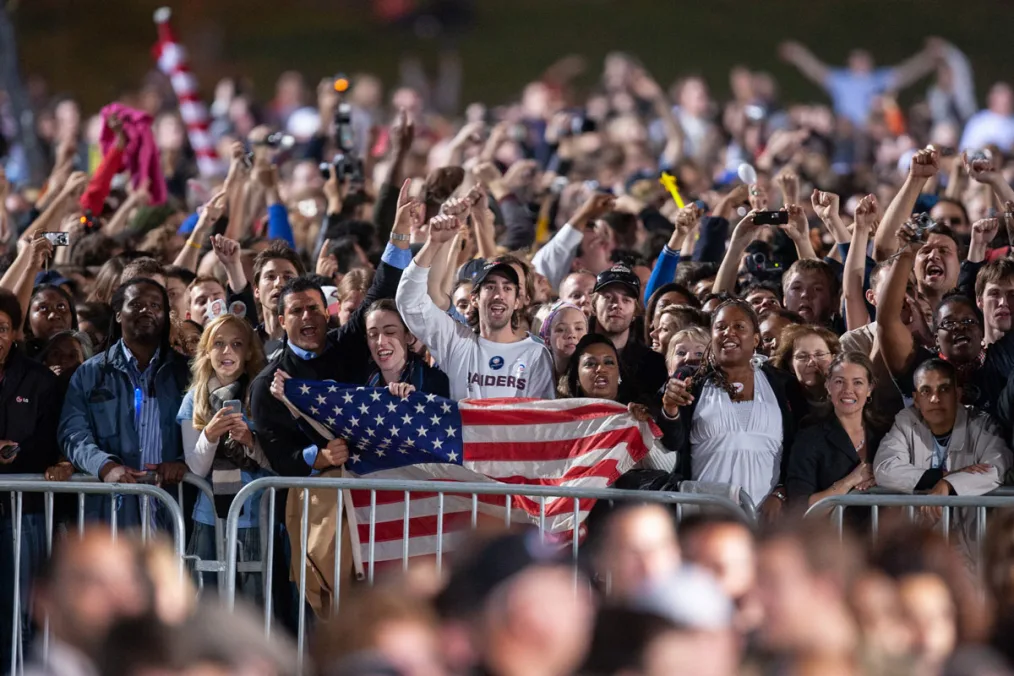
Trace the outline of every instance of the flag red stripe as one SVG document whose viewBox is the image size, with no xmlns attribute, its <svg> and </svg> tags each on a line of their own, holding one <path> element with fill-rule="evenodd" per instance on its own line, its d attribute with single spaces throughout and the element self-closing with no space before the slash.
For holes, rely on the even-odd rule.
<svg viewBox="0 0 1014 676">
<path fill-rule="evenodd" d="M 467 426 L 500 425 L 520 425 L 529 426 L 543 424 L 568 423 L 580 420 L 591 420 L 625 413 L 626 409 L 616 403 L 601 403 L 556 410 L 535 409 L 522 407 L 508 410 L 488 410 L 481 408 L 467 408 L 463 406 L 459 408 L 463 424 Z"/>
<path fill-rule="evenodd" d="M 588 435 L 587 437 L 563 441 L 551 440 L 539 442 L 465 442 L 463 460 L 467 462 L 496 461 L 508 460 L 513 462 L 559 460 L 582 456 L 590 452 L 613 448 L 626 441 L 629 450 L 636 461 L 647 452 L 640 432 L 637 426 Z M 634 452 L 642 452 L 640 457 Z"/>
<path fill-rule="evenodd" d="M 434 515 L 409 518 L 409 537 L 433 536 L 437 534 L 438 522 L 438 517 Z M 404 524 L 402 520 L 389 522 L 382 522 L 375 525 L 374 542 L 388 542 L 402 539 L 404 531 Z M 443 520 L 443 532 L 446 533 L 471 527 L 470 513 L 445 513 Z M 358 523 L 358 531 L 361 544 L 365 552 L 370 540 L 370 528 L 368 523 Z"/>
</svg>

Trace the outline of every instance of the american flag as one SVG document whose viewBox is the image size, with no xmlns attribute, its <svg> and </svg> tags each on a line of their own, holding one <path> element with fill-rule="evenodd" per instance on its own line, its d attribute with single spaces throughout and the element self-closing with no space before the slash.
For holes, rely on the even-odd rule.
<svg viewBox="0 0 1014 676">
<path fill-rule="evenodd" d="M 598 399 L 533 400 L 529 399 L 450 400 L 417 391 L 406 398 L 395 397 L 385 388 L 348 387 L 333 382 L 286 380 L 286 397 L 324 437 L 346 439 L 350 454 L 344 470 L 347 476 L 392 479 L 485 482 L 547 486 L 605 488 L 647 456 L 661 433 L 653 423 L 637 423 L 622 404 Z M 397 560 L 403 557 L 403 532 L 406 503 L 403 491 L 377 491 L 373 559 L 378 562 Z M 413 491 L 409 505 L 409 556 L 431 554 L 437 551 L 438 494 Z M 357 567 L 361 572 L 369 544 L 370 492 L 351 490 L 351 530 Z M 471 521 L 473 503 L 471 495 L 444 495 L 444 551 L 450 550 Z M 547 498 L 545 506 L 546 528 L 550 533 L 569 533 L 573 526 L 574 502 L 573 498 Z M 513 496 L 511 520 L 540 518 L 540 500 Z M 507 500 L 505 496 L 478 496 L 476 512 L 504 519 Z M 582 521 L 594 504 L 594 500 L 580 500 L 578 518 Z"/>
</svg>

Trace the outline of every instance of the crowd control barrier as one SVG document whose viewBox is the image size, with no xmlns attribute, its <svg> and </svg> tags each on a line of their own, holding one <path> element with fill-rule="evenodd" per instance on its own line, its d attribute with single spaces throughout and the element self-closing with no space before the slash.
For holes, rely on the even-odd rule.
<svg viewBox="0 0 1014 676">
<path fill-rule="evenodd" d="M 76 494 L 78 498 L 78 531 L 83 533 L 85 526 L 85 495 L 107 496 L 112 501 L 123 495 L 138 496 L 142 515 L 150 514 L 152 501 L 162 504 L 171 520 L 170 526 L 174 550 L 180 561 L 180 574 L 184 575 L 185 525 L 183 511 L 170 493 L 156 486 L 144 484 L 104 484 L 91 477 L 77 477 L 65 482 L 48 481 L 38 475 L 8 475 L 0 479 L 0 493 L 9 494 L 13 544 L 13 577 L 0 583 L 13 585 L 13 597 L 10 672 L 23 673 L 24 663 L 21 616 L 23 603 L 21 585 L 21 556 L 23 544 L 23 500 L 26 493 L 43 493 L 45 526 L 45 557 L 52 553 L 54 529 L 54 494 Z M 43 660 L 49 656 L 49 622 L 47 617 L 43 622 L 41 644 Z M 109 526 L 115 539 L 119 527 L 116 509 L 111 512 Z M 145 542 L 150 535 L 149 518 L 142 518 L 141 537 Z"/>
<path fill-rule="evenodd" d="M 443 562 L 444 540 L 445 498 L 469 496 L 471 500 L 471 527 L 476 527 L 480 510 L 487 518 L 492 510 L 499 510 L 506 525 L 517 518 L 517 506 L 512 506 L 514 497 L 528 498 L 539 503 L 538 527 L 541 533 L 547 534 L 547 499 L 572 499 L 570 542 L 571 557 L 576 561 L 579 553 L 580 537 L 575 538 L 582 499 L 633 501 L 674 505 L 679 519 L 685 507 L 717 509 L 738 518 L 752 528 L 756 523 L 753 507 L 747 499 L 745 509 L 728 497 L 703 493 L 662 492 L 610 489 L 587 489 L 482 483 L 364 479 L 360 478 L 293 478 L 271 477 L 256 480 L 242 488 L 235 496 L 226 521 L 225 593 L 229 607 L 233 607 L 236 593 L 238 525 L 244 503 L 262 490 L 262 514 L 267 515 L 267 522 L 261 521 L 261 532 L 266 534 L 266 543 L 262 543 L 263 561 L 273 561 L 275 548 L 274 519 L 278 490 L 301 490 L 301 504 L 299 548 L 292 554 L 304 562 L 307 550 L 311 490 L 335 491 L 334 517 L 334 587 L 330 613 L 337 612 L 341 596 L 342 529 L 351 506 L 350 491 L 369 491 L 368 539 L 360 543 L 368 552 L 362 564 L 364 578 L 369 583 L 373 582 L 376 564 L 377 492 L 399 492 L 403 494 L 403 502 L 383 505 L 383 509 L 401 509 L 402 533 L 400 546 L 402 567 L 407 568 L 410 555 L 409 545 L 412 493 L 426 494 L 436 501 L 436 525 L 435 554 L 438 571 Z M 297 642 L 301 661 L 306 644 L 306 603 L 299 603 Z M 272 610 L 269 576 L 265 575 L 265 631 L 270 634 Z M 305 599 L 307 565 L 299 565 L 298 596 Z M 492 506 L 488 496 L 503 496 L 497 507 Z"/>
<path fill-rule="evenodd" d="M 900 494 L 880 489 L 873 489 L 867 492 L 827 497 L 818 501 L 807 510 L 805 517 L 812 518 L 830 515 L 831 519 L 840 536 L 844 529 L 845 508 L 868 508 L 870 512 L 869 520 L 870 536 L 875 544 L 880 534 L 880 508 L 903 508 L 908 521 L 914 522 L 916 518 L 916 509 L 922 507 L 942 507 L 939 526 L 944 537 L 950 538 L 952 530 L 962 528 L 968 535 L 969 553 L 977 564 L 982 562 L 981 553 L 987 527 L 988 509 L 1014 508 L 1014 488 L 1004 487 L 982 496 L 942 496 L 919 494 Z M 962 510 L 962 525 L 956 526 L 957 516 L 951 513 L 954 508 Z"/>
</svg>

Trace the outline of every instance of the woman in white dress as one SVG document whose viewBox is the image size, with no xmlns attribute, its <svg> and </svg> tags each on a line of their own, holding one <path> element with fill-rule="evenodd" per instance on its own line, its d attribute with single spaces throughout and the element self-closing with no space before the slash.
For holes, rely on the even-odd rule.
<svg viewBox="0 0 1014 676">
<path fill-rule="evenodd" d="M 680 422 L 680 451 L 683 478 L 741 486 L 768 517 L 779 513 L 786 497 L 783 486 L 788 451 L 791 447 L 798 422 L 806 415 L 808 407 L 795 377 L 753 358 L 760 341 L 759 321 L 748 303 L 740 300 L 728 300 L 718 305 L 713 316 L 710 344 L 700 367 L 680 370 L 668 381 L 663 397 L 663 415 Z"/>
</svg>

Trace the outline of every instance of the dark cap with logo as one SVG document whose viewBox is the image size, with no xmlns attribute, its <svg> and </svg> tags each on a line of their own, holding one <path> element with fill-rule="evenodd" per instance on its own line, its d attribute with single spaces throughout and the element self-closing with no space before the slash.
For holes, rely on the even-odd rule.
<svg viewBox="0 0 1014 676">
<path fill-rule="evenodd" d="M 487 262 L 475 275 L 473 279 L 473 292 L 477 293 L 480 286 L 488 276 L 495 273 L 500 274 L 505 277 L 516 286 L 519 286 L 519 277 L 513 266 L 507 263 L 499 262 Z"/>
<path fill-rule="evenodd" d="M 635 275 L 629 266 L 621 264 L 617 264 L 602 272 L 597 276 L 595 285 L 593 291 L 598 292 L 602 290 L 607 286 L 615 284 L 620 285 L 631 291 L 635 298 L 639 298 L 641 294 L 640 281 L 636 274 Z"/>
</svg>

